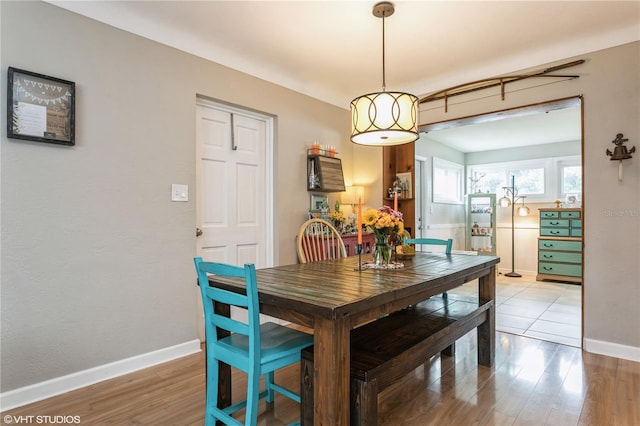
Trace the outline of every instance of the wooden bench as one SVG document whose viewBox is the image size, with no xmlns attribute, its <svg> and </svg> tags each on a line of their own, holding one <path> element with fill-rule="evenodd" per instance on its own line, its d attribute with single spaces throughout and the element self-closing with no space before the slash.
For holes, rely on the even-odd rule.
<svg viewBox="0 0 640 426">
<path fill-rule="evenodd" d="M 378 393 L 416 368 L 423 364 L 432 356 L 452 346 L 456 340 L 488 320 L 488 310 L 494 305 L 492 300 L 480 306 L 475 302 L 432 298 L 413 306 L 381 318 L 351 331 L 351 372 L 350 397 L 351 425 L 377 425 L 377 399 Z M 313 425 L 314 418 L 313 395 L 313 346 L 302 351 L 301 366 L 301 421 L 303 425 Z"/>
</svg>

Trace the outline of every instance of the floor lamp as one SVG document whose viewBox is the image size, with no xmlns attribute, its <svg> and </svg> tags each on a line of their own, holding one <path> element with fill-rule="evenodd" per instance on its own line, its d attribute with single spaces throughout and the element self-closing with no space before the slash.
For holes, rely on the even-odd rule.
<svg viewBox="0 0 640 426">
<path fill-rule="evenodd" d="M 515 206 L 518 201 L 522 199 L 522 205 L 518 210 L 520 216 L 527 216 L 529 213 L 529 208 L 524 205 L 525 196 L 518 196 L 515 186 L 515 176 L 511 175 L 511 187 L 502 187 L 506 195 L 499 200 L 500 207 L 507 207 L 511 206 L 511 258 L 512 262 L 511 272 L 504 274 L 508 277 L 521 277 L 521 274 L 515 273 Z"/>
</svg>

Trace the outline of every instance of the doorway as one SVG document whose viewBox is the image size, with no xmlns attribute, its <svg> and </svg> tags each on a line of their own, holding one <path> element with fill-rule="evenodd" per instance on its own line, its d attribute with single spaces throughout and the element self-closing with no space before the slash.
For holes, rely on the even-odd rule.
<svg viewBox="0 0 640 426">
<path fill-rule="evenodd" d="M 458 157 L 453 159 L 466 167 L 465 192 L 469 194 L 469 165 L 495 164 L 522 161 L 538 158 L 575 156 L 581 179 L 583 175 L 582 97 L 575 97 L 476 116 L 420 126 L 420 131 L 425 133 L 416 145 L 416 163 L 420 157 L 443 157 L 446 161 L 447 150 L 456 150 Z M 513 333 L 580 347 L 582 339 L 582 285 L 565 283 L 560 281 L 536 281 L 538 267 L 539 208 L 553 207 L 556 199 L 566 202 L 561 175 L 554 176 L 546 181 L 547 187 L 542 195 L 527 197 L 527 204 L 533 214 L 525 221 L 518 217 L 514 223 L 517 229 L 515 266 L 521 269 L 522 278 L 509 279 L 501 274 L 498 278 L 497 330 Z M 416 217 L 424 217 L 423 226 L 428 227 L 435 222 L 435 226 L 442 228 L 448 226 L 441 219 L 446 216 L 458 217 L 465 214 L 463 205 L 438 205 L 429 198 L 428 189 L 422 192 L 427 198 L 426 212 L 416 212 Z M 499 270 L 504 273 L 511 267 L 511 220 L 498 210 L 498 233 L 497 242 L 498 254 L 502 260 Z M 534 140 L 553 134 L 552 129 L 557 129 L 560 136 L 568 131 L 573 135 L 570 142 L 567 136 L 554 140 Z M 426 151 L 418 147 L 423 140 L 436 142 L 441 145 L 439 150 Z M 571 116 L 567 123 L 546 124 L 545 120 L 554 116 Z M 456 237 L 456 224 L 449 224 L 452 228 L 450 237 L 458 242 L 458 248 L 467 249 Z M 534 127 L 522 129 L 526 132 L 521 134 L 513 122 L 522 125 L 530 121 Z M 473 146 L 469 151 L 459 147 L 465 144 L 464 138 L 472 138 Z M 568 164 L 558 161 L 554 173 Z M 493 189 L 498 199 L 503 196 L 499 187 Z M 584 188 L 580 187 L 579 196 L 580 202 L 584 201 Z M 464 224 L 460 224 L 458 232 L 465 232 Z M 534 139 L 532 145 L 524 142 Z M 451 145 L 446 144 L 448 140 L 454 141 Z M 502 145 L 493 145 L 503 140 Z M 511 145 L 509 137 L 515 142 Z"/>
<path fill-rule="evenodd" d="M 206 261 L 220 262 L 239 266 L 250 263 L 259 268 L 274 266 L 273 208 L 273 117 L 260 113 L 197 97 L 196 104 L 196 236 L 196 253 Z M 204 341 L 203 312 L 198 291 L 198 336 Z"/>
</svg>

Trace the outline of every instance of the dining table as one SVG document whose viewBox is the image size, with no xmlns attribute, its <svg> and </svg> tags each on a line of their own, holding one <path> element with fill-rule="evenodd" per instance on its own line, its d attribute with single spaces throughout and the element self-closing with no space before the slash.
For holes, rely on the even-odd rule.
<svg viewBox="0 0 640 426">
<path fill-rule="evenodd" d="M 482 304 L 495 301 L 496 264 L 500 262 L 497 256 L 417 252 L 412 258 L 398 261 L 393 269 L 374 269 L 362 261 L 370 261 L 370 256 L 354 256 L 332 260 L 293 264 L 258 269 L 256 273 L 261 313 L 313 329 L 314 339 L 314 425 L 347 425 L 350 418 L 350 331 L 381 317 L 451 290 L 473 280 L 478 280 L 478 302 Z M 490 303 L 487 320 L 477 327 L 478 364 L 493 366 L 495 352 L 495 303 Z M 223 406 L 231 404 L 231 367 L 221 365 L 219 380 L 219 401 Z M 241 280 L 210 275 L 209 284 L 241 292 L 245 286 Z M 214 307 L 219 314 L 230 315 L 230 308 L 224 304 Z"/>
</svg>

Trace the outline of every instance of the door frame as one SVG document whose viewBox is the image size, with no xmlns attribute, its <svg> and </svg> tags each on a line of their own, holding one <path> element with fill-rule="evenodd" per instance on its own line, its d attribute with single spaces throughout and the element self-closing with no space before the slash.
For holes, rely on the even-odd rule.
<svg viewBox="0 0 640 426">
<path fill-rule="evenodd" d="M 584 348 L 584 327 L 585 321 L 584 300 L 585 296 L 584 289 L 585 280 L 584 269 L 584 248 L 586 245 L 586 237 L 584 231 L 585 222 L 584 220 L 586 197 L 585 175 L 584 146 L 585 135 L 584 130 L 585 114 L 584 116 L 585 100 L 582 95 L 571 96 L 524 105 L 514 107 L 496 111 L 489 111 L 438 122 L 434 122 L 418 125 L 419 132 L 426 132 L 445 129 L 464 125 L 475 124 L 507 117 L 525 115 L 537 113 L 544 113 L 554 109 L 579 106 L 580 110 L 581 142 L 581 153 L 580 151 L 582 174 L 582 191 L 581 196 L 582 201 L 583 235 L 582 239 L 583 249 L 582 255 L 583 259 L 582 266 L 581 299 L 581 312 L 580 316 L 581 322 L 581 336 L 580 340 L 581 344 L 581 348 Z"/>
<path fill-rule="evenodd" d="M 430 198 L 427 193 L 428 189 L 427 178 L 429 170 L 428 165 L 428 157 L 420 155 L 415 155 L 415 168 L 416 172 L 415 181 L 415 213 L 416 221 L 414 234 L 416 238 L 426 238 L 426 223 L 427 211 L 431 204 Z"/>
</svg>

